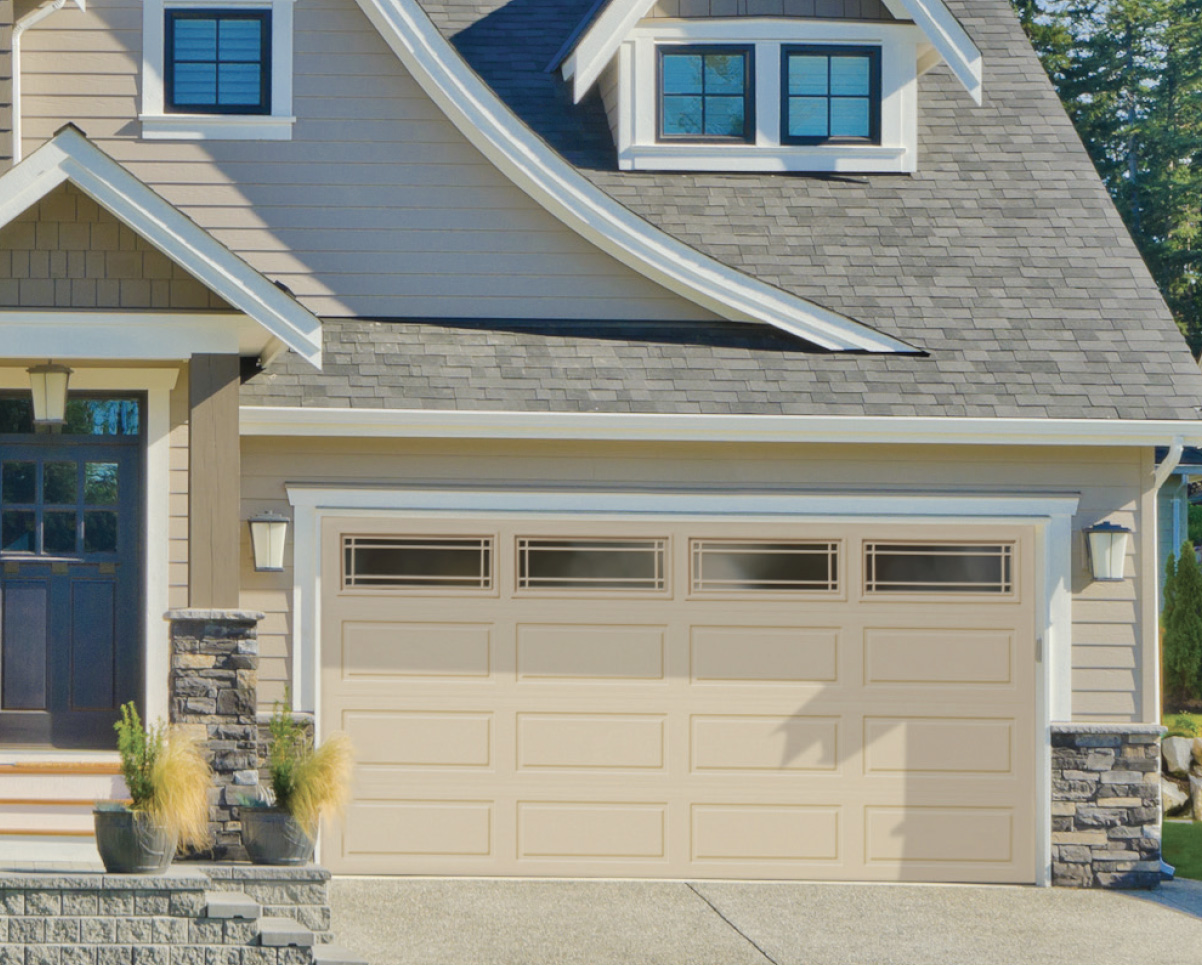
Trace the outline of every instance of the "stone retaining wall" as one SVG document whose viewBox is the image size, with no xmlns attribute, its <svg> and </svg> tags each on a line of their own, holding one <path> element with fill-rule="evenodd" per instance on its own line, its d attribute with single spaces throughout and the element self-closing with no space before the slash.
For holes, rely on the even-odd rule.
<svg viewBox="0 0 1202 966">
<path fill-rule="evenodd" d="M 165 615 L 170 624 L 171 656 L 169 721 L 193 731 L 208 750 L 215 780 L 210 799 L 210 822 L 214 843 L 206 857 L 224 860 L 245 859 L 237 810 L 237 795 L 254 796 L 259 782 L 258 764 L 257 681 L 258 656 L 257 623 L 264 615 L 247 610 L 172 610 Z"/>
<path fill-rule="evenodd" d="M 1052 838 L 1053 884 L 1057 886 L 1138 889 L 1155 888 L 1161 882 L 1160 784 L 1160 739 L 1165 730 L 1157 725 L 1096 724 L 1052 724 Z"/>
</svg>

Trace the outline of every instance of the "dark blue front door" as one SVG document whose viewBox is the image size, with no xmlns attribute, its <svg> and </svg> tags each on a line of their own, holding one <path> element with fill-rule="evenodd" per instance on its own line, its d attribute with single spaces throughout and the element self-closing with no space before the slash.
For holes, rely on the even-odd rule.
<svg viewBox="0 0 1202 966">
<path fill-rule="evenodd" d="M 0 747 L 112 748 L 115 738 L 111 727 L 123 702 L 140 697 L 142 689 L 142 636 L 143 452 L 139 400 L 73 400 L 73 415 L 62 433 L 0 432 Z M 0 400 L 0 429 L 14 429 L 4 424 L 4 400 Z"/>
</svg>

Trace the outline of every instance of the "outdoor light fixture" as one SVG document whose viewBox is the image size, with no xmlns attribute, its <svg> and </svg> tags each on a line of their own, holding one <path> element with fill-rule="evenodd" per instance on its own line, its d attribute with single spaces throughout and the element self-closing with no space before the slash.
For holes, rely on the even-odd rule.
<svg viewBox="0 0 1202 966">
<path fill-rule="evenodd" d="M 1133 530 L 1110 522 L 1104 522 L 1084 530 L 1087 540 L 1088 554 L 1094 579 L 1101 581 L 1122 581 L 1124 576 L 1124 564 L 1129 536 Z"/>
<path fill-rule="evenodd" d="M 249 519 L 255 568 L 258 572 L 283 572 L 285 541 L 289 521 L 288 517 L 272 511 L 267 511 Z"/>
<path fill-rule="evenodd" d="M 29 376 L 33 403 L 33 422 L 38 425 L 53 427 L 61 427 L 65 421 L 65 416 L 68 392 L 68 385 L 72 370 L 66 366 L 48 362 L 47 364 L 32 367 L 27 370 Z"/>
</svg>

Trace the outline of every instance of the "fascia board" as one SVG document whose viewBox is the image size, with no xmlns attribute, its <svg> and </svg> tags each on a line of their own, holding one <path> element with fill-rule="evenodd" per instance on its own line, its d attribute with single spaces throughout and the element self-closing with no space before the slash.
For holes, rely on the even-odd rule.
<svg viewBox="0 0 1202 966">
<path fill-rule="evenodd" d="M 650 10 L 656 0 L 613 0 L 579 40 L 563 63 L 562 72 L 564 79 L 573 81 L 573 100 L 578 104 L 592 87 L 624 38 Z"/>
<path fill-rule="evenodd" d="M 0 228 L 65 181 L 69 181 L 234 307 L 240 310 L 319 369 L 321 364 L 321 321 L 118 164 L 73 128 L 69 126 L 0 178 Z"/>
<path fill-rule="evenodd" d="M 623 441 L 664 441 L 754 443 L 840 443 L 938 445 L 1142 446 L 1163 445 L 1179 437 L 1189 446 L 1202 442 L 1202 421 L 912 417 L 710 415 L 706 414 L 632 414 L 348 409 L 242 406 L 240 421 L 243 436 L 507 439 L 566 439 Z"/>
<path fill-rule="evenodd" d="M 886 0 L 890 9 L 900 6 L 904 11 L 923 31 L 979 107 L 983 100 L 983 58 L 979 49 L 954 15 L 941 0 Z"/>
<path fill-rule="evenodd" d="M 466 64 L 414 0 L 357 0 L 358 4 L 413 77 L 463 135 L 517 186 L 572 230 L 641 275 L 730 321 L 766 323 L 829 350 L 912 354 L 916 348 L 847 317 L 781 290 L 710 258 L 648 223 L 592 184 L 527 127 Z"/>
</svg>

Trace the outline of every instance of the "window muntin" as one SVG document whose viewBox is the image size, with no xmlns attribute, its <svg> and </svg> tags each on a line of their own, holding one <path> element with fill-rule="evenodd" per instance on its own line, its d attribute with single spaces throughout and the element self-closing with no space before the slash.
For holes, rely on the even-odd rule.
<svg viewBox="0 0 1202 966">
<path fill-rule="evenodd" d="M 166 14 L 164 67 L 165 71 L 164 109 L 169 113 L 212 114 L 271 114 L 271 12 L 266 10 L 168 10 Z"/>
<path fill-rule="evenodd" d="M 754 140 L 753 106 L 754 75 L 752 50 L 745 47 L 698 47 L 667 46 L 659 48 L 659 139 L 664 140 L 704 141 L 725 140 L 749 142 Z"/>
<path fill-rule="evenodd" d="M 119 462 L 76 461 L 50 458 L 44 461 L 28 460 L 0 460 L 0 552 L 63 556 L 114 553 L 118 550 L 119 520 Z"/>
<path fill-rule="evenodd" d="M 868 542 L 864 544 L 865 592 L 870 594 L 889 593 L 928 594 L 975 594 L 1008 595 L 1014 590 L 1013 544 L 933 544 Z"/>
<path fill-rule="evenodd" d="M 358 589 L 397 589 L 418 590 L 429 589 L 490 590 L 493 585 L 493 539 L 488 537 L 345 536 L 343 540 L 344 587 Z"/>
<path fill-rule="evenodd" d="M 879 48 L 818 45 L 782 46 L 782 144 L 880 143 L 881 85 Z"/>
<path fill-rule="evenodd" d="M 697 593 L 788 593 L 811 592 L 833 593 L 838 591 L 839 544 L 831 541 L 742 541 L 694 540 L 691 545 L 692 571 L 692 592 Z"/>
<path fill-rule="evenodd" d="M 666 589 L 666 539 L 584 539 L 518 538 L 518 590 L 662 591 Z"/>
</svg>

